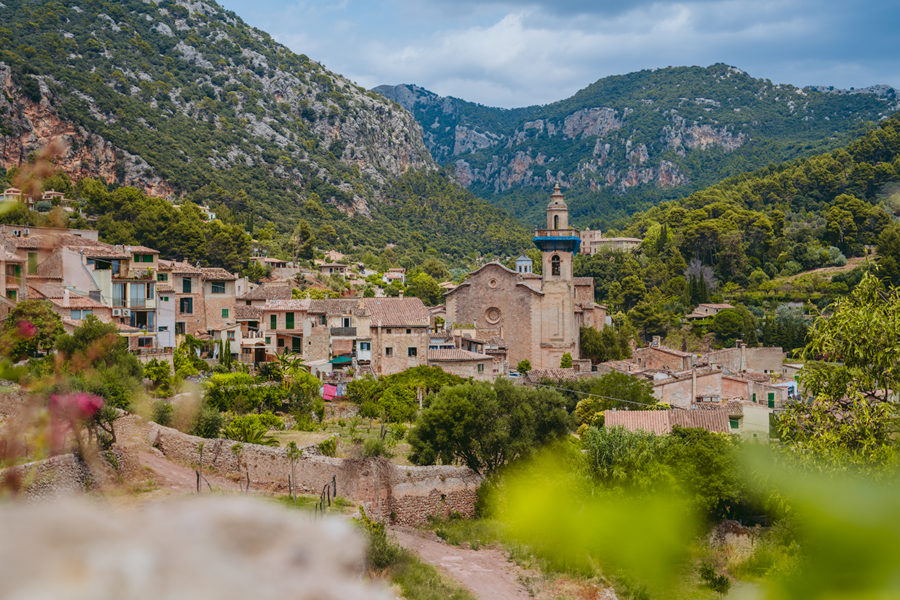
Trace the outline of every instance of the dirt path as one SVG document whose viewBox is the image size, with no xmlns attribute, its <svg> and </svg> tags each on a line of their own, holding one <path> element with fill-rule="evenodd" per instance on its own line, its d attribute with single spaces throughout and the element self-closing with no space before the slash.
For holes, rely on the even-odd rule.
<svg viewBox="0 0 900 600">
<path fill-rule="evenodd" d="M 428 538 L 418 532 L 407 529 L 393 528 L 391 534 L 401 546 L 413 551 L 424 561 L 433 565 L 467 589 L 481 600 L 530 600 L 534 597 L 524 586 L 521 581 L 527 574 L 524 570 L 509 560 L 503 551 L 492 548 L 486 548 L 475 550 L 446 544 L 435 538 Z"/>
<path fill-rule="evenodd" d="M 196 491 L 196 474 L 194 469 L 172 462 L 157 451 L 140 451 L 137 456 L 139 462 L 142 468 L 147 469 L 152 472 L 155 483 L 163 489 L 173 492 L 185 492 L 192 493 Z M 204 492 L 210 491 L 210 487 L 215 491 L 239 492 L 238 484 L 220 476 L 204 473 L 204 478 L 208 481 L 208 485 L 204 482 L 200 483 Z"/>
</svg>

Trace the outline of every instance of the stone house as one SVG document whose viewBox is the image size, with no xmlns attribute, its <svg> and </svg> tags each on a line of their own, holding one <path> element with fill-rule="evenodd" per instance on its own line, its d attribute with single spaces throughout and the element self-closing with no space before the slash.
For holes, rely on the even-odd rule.
<svg viewBox="0 0 900 600">
<path fill-rule="evenodd" d="M 207 331 L 211 333 L 220 331 L 226 328 L 230 328 L 236 324 L 234 313 L 236 303 L 235 286 L 237 276 L 221 268 L 201 268 L 201 279 L 206 325 Z"/>
<path fill-rule="evenodd" d="M 428 366 L 436 366 L 448 373 L 467 378 L 484 381 L 492 381 L 503 373 L 498 373 L 491 356 L 456 348 L 448 349 L 428 349 L 427 360 Z"/>
<path fill-rule="evenodd" d="M 735 308 L 731 305 L 726 303 L 701 303 L 690 313 L 684 318 L 691 319 L 700 319 L 714 316 L 723 310 Z"/>
<path fill-rule="evenodd" d="M 160 273 L 165 276 L 165 281 L 169 283 L 174 290 L 175 325 L 174 330 L 176 337 L 188 335 L 197 336 L 205 336 L 207 332 L 206 313 L 203 294 L 202 269 L 180 261 L 172 261 L 162 260 L 161 264 Z"/>
<path fill-rule="evenodd" d="M 275 281 L 260 284 L 237 298 L 237 303 L 262 308 L 268 301 L 283 300 L 290 300 L 292 297 L 291 284 L 286 281 Z"/>
</svg>

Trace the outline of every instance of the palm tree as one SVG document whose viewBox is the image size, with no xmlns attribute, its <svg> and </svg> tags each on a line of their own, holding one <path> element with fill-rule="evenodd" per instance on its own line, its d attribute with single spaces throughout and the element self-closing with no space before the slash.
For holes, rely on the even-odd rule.
<svg viewBox="0 0 900 600">
<path fill-rule="evenodd" d="M 276 354 L 283 387 L 288 388 L 294 381 L 298 373 L 310 371 L 304 363 L 304 358 L 286 352 L 279 355 Z"/>
</svg>

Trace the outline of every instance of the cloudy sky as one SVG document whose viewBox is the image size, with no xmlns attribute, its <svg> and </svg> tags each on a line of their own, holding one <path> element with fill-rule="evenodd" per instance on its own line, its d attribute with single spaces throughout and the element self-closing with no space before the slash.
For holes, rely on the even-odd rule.
<svg viewBox="0 0 900 600">
<path fill-rule="evenodd" d="M 860 87 L 880 83 L 900 88 L 900 0 L 698 0 L 683 2 L 640 0 L 535 0 L 531 1 L 473 0 L 218 0 L 249 23 L 270 33 L 280 42 L 369 88 L 381 84 L 413 83 L 439 93 L 494 106 L 514 107 L 560 100 L 604 76 L 669 65 L 708 65 L 722 61 L 777 83 L 833 85 L 837 87 Z"/>
</svg>

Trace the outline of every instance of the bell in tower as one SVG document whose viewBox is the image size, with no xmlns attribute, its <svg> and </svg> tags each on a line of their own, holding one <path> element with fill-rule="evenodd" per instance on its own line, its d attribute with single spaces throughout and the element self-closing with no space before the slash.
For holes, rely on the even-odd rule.
<svg viewBox="0 0 900 600">
<path fill-rule="evenodd" d="M 581 240 L 578 232 L 569 228 L 568 219 L 568 209 L 558 183 L 554 187 L 547 209 L 547 229 L 536 229 L 534 242 L 542 253 L 542 263 L 544 278 L 548 280 L 572 280 L 572 266 L 574 255 L 578 252 Z"/>
</svg>

